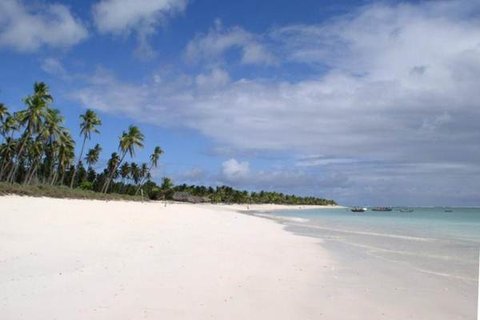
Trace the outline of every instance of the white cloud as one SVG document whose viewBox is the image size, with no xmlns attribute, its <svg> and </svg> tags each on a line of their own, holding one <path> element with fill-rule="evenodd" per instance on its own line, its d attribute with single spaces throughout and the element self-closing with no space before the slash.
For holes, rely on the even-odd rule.
<svg viewBox="0 0 480 320">
<path fill-rule="evenodd" d="M 277 63 L 275 57 L 270 53 L 262 42 L 262 37 L 248 32 L 240 27 L 236 27 L 225 29 L 220 21 L 217 20 L 214 27 L 206 34 L 199 34 L 193 40 L 188 43 L 185 54 L 187 59 L 192 62 L 206 62 L 214 64 L 218 64 L 222 60 L 224 55 L 229 51 L 235 49 L 241 51 L 241 63 L 246 64 L 262 64 L 269 65 Z"/>
<path fill-rule="evenodd" d="M 200 74 L 195 77 L 195 82 L 198 87 L 204 89 L 217 89 L 226 85 L 230 82 L 230 77 L 228 73 L 222 69 L 214 68 L 209 73 L 205 74 Z"/>
<path fill-rule="evenodd" d="M 30 52 L 35 51 L 44 46 L 55 47 L 69 47 L 78 43 L 86 38 L 88 34 L 87 30 L 79 19 L 75 18 L 67 7 L 61 4 L 51 4 L 39 5 L 33 9 L 33 6 L 28 6 L 19 0 L 2 0 L 0 3 L 0 47 L 9 47 L 21 52 Z"/>
<path fill-rule="evenodd" d="M 248 162 L 244 161 L 245 162 L 240 162 L 235 159 L 232 158 L 222 163 L 222 173 L 224 177 L 228 180 L 233 180 L 240 179 L 244 178 L 248 176 L 250 172 L 250 167 Z"/>
<path fill-rule="evenodd" d="M 158 26 L 166 22 L 168 17 L 184 11 L 187 5 L 188 0 L 138 0 L 134 1 L 128 0 L 102 0 L 93 6 L 93 10 L 94 20 L 98 30 L 103 34 L 127 35 L 131 33 L 135 33 L 138 41 L 138 46 L 135 52 L 142 57 L 151 57 L 154 53 L 148 40 L 150 35 L 154 34 Z"/>
<path fill-rule="evenodd" d="M 135 1 L 125 0 L 103 0 L 93 6 L 93 10 L 95 22 L 100 32 L 118 34 L 142 30 L 149 32 L 165 19 L 168 16 L 184 10 L 188 0 L 139 0 Z"/>
<path fill-rule="evenodd" d="M 43 60 L 41 64 L 41 69 L 46 73 L 60 77 L 65 77 L 66 75 L 66 71 L 63 66 L 63 65 L 60 60 L 51 57 Z"/>
<path fill-rule="evenodd" d="M 364 7 L 354 14 L 332 20 L 322 25 L 290 26 L 274 29 L 269 36 L 275 52 L 290 63 L 304 64 L 312 68 L 309 77 L 301 80 L 232 79 L 226 70 L 217 68 L 198 75 L 174 77 L 157 82 L 138 84 L 123 83 L 110 75 L 100 82 L 94 76 L 91 82 L 76 91 L 73 95 L 85 105 L 162 126 L 180 126 L 194 129 L 221 145 L 242 151 L 249 150 L 287 152 L 291 154 L 319 154 L 328 159 L 319 162 L 333 173 L 347 172 L 352 181 L 361 185 L 362 178 L 369 183 L 361 192 L 382 187 L 386 193 L 388 183 L 402 186 L 409 190 L 428 190 L 428 181 L 432 190 L 441 175 L 450 186 L 450 193 L 470 197 L 467 189 L 480 184 L 469 180 L 479 172 L 480 149 L 476 147 L 480 139 L 479 124 L 480 78 L 480 23 L 471 12 L 480 12 L 480 5 L 463 1 L 394 5 L 376 5 Z M 197 38 L 190 47 L 191 56 L 206 59 L 218 57 L 228 49 L 239 45 L 238 35 L 244 33 L 235 29 L 225 31 L 217 28 L 204 37 Z M 406 165 L 429 166 L 434 171 L 422 171 L 411 177 L 412 189 L 397 174 L 406 175 L 411 167 Z M 435 166 L 440 160 L 451 166 Z M 461 176 L 470 181 L 462 183 Z M 288 66 L 282 71 L 289 72 Z"/>
</svg>

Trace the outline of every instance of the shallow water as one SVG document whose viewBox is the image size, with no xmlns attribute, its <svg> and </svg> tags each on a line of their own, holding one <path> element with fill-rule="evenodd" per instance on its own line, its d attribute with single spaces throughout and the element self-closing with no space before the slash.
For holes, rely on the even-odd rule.
<svg viewBox="0 0 480 320">
<path fill-rule="evenodd" d="M 270 216 L 286 224 L 287 229 L 296 233 L 322 239 L 322 243 L 340 263 L 342 269 L 337 271 L 333 277 L 343 277 L 338 283 L 348 289 L 350 285 L 367 287 L 369 293 L 375 299 L 389 303 L 388 295 L 395 297 L 395 308 L 406 309 L 413 318 L 424 317 L 435 317 L 439 319 L 475 319 L 476 311 L 480 241 L 480 208 L 452 208 L 452 212 L 445 212 L 445 208 L 414 208 L 414 212 L 401 212 L 397 209 L 390 212 L 379 212 L 353 213 L 348 209 L 317 209 L 277 211 Z M 387 285 L 378 285 L 379 281 Z"/>
</svg>

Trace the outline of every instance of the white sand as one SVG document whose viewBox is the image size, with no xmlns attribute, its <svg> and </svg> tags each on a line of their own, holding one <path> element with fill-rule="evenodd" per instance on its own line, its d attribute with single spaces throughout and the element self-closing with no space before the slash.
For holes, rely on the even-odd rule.
<svg viewBox="0 0 480 320">
<path fill-rule="evenodd" d="M 317 240 L 294 235 L 283 230 L 281 226 L 265 219 L 234 213 L 238 207 L 180 204 L 144 203 L 65 200 L 9 196 L 0 198 L 0 320 L 25 319 L 117 319 L 317 319 L 321 318 L 323 302 L 318 299 L 322 286 L 322 275 L 334 265 Z"/>
</svg>

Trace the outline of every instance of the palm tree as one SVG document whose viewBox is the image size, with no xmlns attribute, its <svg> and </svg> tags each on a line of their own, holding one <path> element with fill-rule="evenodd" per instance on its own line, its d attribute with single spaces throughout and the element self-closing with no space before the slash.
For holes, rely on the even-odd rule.
<svg viewBox="0 0 480 320">
<path fill-rule="evenodd" d="M 4 124 L 6 117 L 7 119 L 9 115 L 7 107 L 2 103 L 0 103 L 0 133 L 3 137 L 4 138 L 3 140 L 4 142 L 6 137 L 6 133 L 4 130 Z"/>
<path fill-rule="evenodd" d="M 106 174 L 106 178 L 101 192 L 103 192 L 103 188 L 107 185 L 107 189 L 109 185 L 111 180 L 115 179 L 118 174 L 118 170 L 117 169 L 121 161 L 119 154 L 117 152 L 113 152 L 115 153 L 112 153 L 110 158 L 107 163 Z"/>
<path fill-rule="evenodd" d="M 7 137 L 4 143 L 0 145 L 0 159 L 2 160 L 0 163 L 0 180 L 2 180 L 3 176 L 6 171 L 8 167 L 12 165 L 12 161 L 15 155 L 15 151 L 17 150 L 17 140 L 14 139 L 10 137 Z"/>
<path fill-rule="evenodd" d="M 89 150 L 86 155 L 85 160 L 89 167 L 91 167 L 98 162 L 100 153 L 102 149 L 99 144 L 96 144 L 95 147 Z"/>
<path fill-rule="evenodd" d="M 7 181 L 11 182 L 15 181 L 17 171 L 21 161 L 20 161 L 23 156 L 25 146 L 27 142 L 31 138 L 33 134 L 37 133 L 40 129 L 42 122 L 46 115 L 48 104 L 54 100 L 49 93 L 48 87 L 44 82 L 36 83 L 34 85 L 34 94 L 24 99 L 27 109 L 23 110 L 18 113 L 18 120 L 21 125 L 25 125 L 25 129 L 22 135 L 20 144 L 19 144 L 16 156 L 16 161 L 13 169 L 7 178 Z"/>
<path fill-rule="evenodd" d="M 33 178 L 38 168 L 38 165 L 40 161 L 41 156 L 43 152 L 43 143 L 40 141 L 33 141 L 28 149 L 28 153 L 31 160 L 30 164 L 30 168 L 26 175 L 25 175 L 23 183 L 25 184 L 29 184 Z"/>
<path fill-rule="evenodd" d="M 131 125 L 126 132 L 123 132 L 119 142 L 119 149 L 121 150 L 122 154 L 121 158 L 116 167 L 111 170 L 106 180 L 102 189 L 102 192 L 105 193 L 107 192 L 112 179 L 115 172 L 117 168 L 123 161 L 127 153 L 132 157 L 134 156 L 136 147 L 143 147 L 144 136 L 141 132 L 138 127 Z"/>
<path fill-rule="evenodd" d="M 5 138 L 9 137 L 13 138 L 13 135 L 16 130 L 18 130 L 19 126 L 18 119 L 18 113 L 14 113 L 13 115 L 9 114 L 7 114 L 1 124 L 0 129 L 0 134 Z"/>
<path fill-rule="evenodd" d="M 119 173 L 122 179 L 122 188 L 121 193 L 125 192 L 124 191 L 125 183 L 126 178 L 130 175 L 131 171 L 130 163 L 126 162 L 122 164 L 121 168 L 120 166 L 120 171 Z"/>
<path fill-rule="evenodd" d="M 58 147 L 57 155 L 58 159 L 57 168 L 52 179 L 51 184 L 55 184 L 57 177 L 58 173 L 62 174 L 61 175 L 60 184 L 63 184 L 66 168 L 69 167 L 74 159 L 75 142 L 68 131 L 64 130 L 58 141 Z"/>
<path fill-rule="evenodd" d="M 101 126 L 101 121 L 93 110 L 87 109 L 85 113 L 79 117 L 83 120 L 80 125 L 81 130 L 80 134 L 83 135 L 83 141 L 80 154 L 78 160 L 77 164 L 74 169 L 71 180 L 70 184 L 70 188 L 73 188 L 73 186 L 77 170 L 83 155 L 84 148 L 87 138 L 90 140 L 92 132 L 99 133 L 97 126 Z"/>
<path fill-rule="evenodd" d="M 147 178 L 148 174 L 148 168 L 149 170 L 147 163 L 142 163 L 142 165 L 140 167 L 140 182 L 144 181 Z"/>
<path fill-rule="evenodd" d="M 158 161 L 161 155 L 164 153 L 162 149 L 158 146 L 156 146 L 153 153 L 151 154 L 150 159 L 150 167 L 148 168 L 148 172 L 145 173 L 144 177 L 138 187 L 136 191 L 136 193 L 137 195 L 139 191 L 144 182 L 145 178 L 151 176 L 151 174 L 150 173 L 152 168 L 155 167 L 155 169 L 158 165 Z"/>
<path fill-rule="evenodd" d="M 63 121 L 63 117 L 60 115 L 60 111 L 56 109 L 52 109 L 48 108 L 47 111 L 45 120 L 39 133 L 36 138 L 35 142 L 32 146 L 36 149 L 33 150 L 33 159 L 31 164 L 30 169 L 24 180 L 24 184 L 30 183 L 40 164 L 42 158 L 47 149 L 45 146 L 50 145 L 54 142 L 58 140 L 65 130 L 65 129 L 62 125 Z"/>
<path fill-rule="evenodd" d="M 167 177 L 165 177 L 162 179 L 162 183 L 160 187 L 161 191 L 163 195 L 164 200 L 166 199 L 166 195 L 171 192 L 171 191 L 173 187 L 173 183 L 171 179 Z"/>
<path fill-rule="evenodd" d="M 140 180 L 141 172 L 139 167 L 136 163 L 132 162 L 130 166 L 130 176 L 133 181 L 136 186 Z"/>
<path fill-rule="evenodd" d="M 3 121 L 4 119 L 8 114 L 8 108 L 2 103 L 0 103 L 0 121 L 4 122 Z"/>
</svg>

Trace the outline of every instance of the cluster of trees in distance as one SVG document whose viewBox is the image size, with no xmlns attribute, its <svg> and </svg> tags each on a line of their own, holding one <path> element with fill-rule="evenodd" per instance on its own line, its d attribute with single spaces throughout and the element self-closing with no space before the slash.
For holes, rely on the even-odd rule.
<svg viewBox="0 0 480 320">
<path fill-rule="evenodd" d="M 231 187 L 225 186 L 209 187 L 183 184 L 173 187 L 172 191 L 186 193 L 198 197 L 206 199 L 211 202 L 216 203 L 241 203 L 264 204 L 268 203 L 279 204 L 304 205 L 336 205 L 336 201 L 314 197 L 303 197 L 275 192 L 262 191 L 256 192 L 249 192 L 245 190 L 237 190 Z"/>
<path fill-rule="evenodd" d="M 26 108 L 12 113 L 4 104 L 0 103 L 0 134 L 2 141 L 0 145 L 0 181 L 8 183 L 60 186 L 66 186 L 73 189 L 78 188 L 97 192 L 136 195 L 142 190 L 150 199 L 173 199 L 175 193 L 186 193 L 196 197 L 200 197 L 206 201 L 232 203 L 260 203 L 334 205 L 335 201 L 312 197 L 301 197 L 274 192 L 252 192 L 236 190 L 226 186 L 213 187 L 180 185 L 175 187 L 170 179 L 165 177 L 159 186 L 151 178 L 151 170 L 157 167 L 163 151 L 158 145 L 154 148 L 148 163 L 126 162 L 126 155 L 134 159 L 136 150 L 143 147 L 145 137 L 137 126 L 131 125 L 121 135 L 118 142 L 118 150 L 111 154 L 104 168 L 98 171 L 95 169 L 103 149 L 98 143 L 87 149 L 94 134 L 99 134 L 102 123 L 97 114 L 88 108 L 80 117 L 80 147 L 76 153 L 76 143 L 70 132 L 64 125 L 64 119 L 59 110 L 52 107 L 53 98 L 46 83 L 36 82 L 33 87 L 33 92 L 23 99 Z"/>
</svg>

